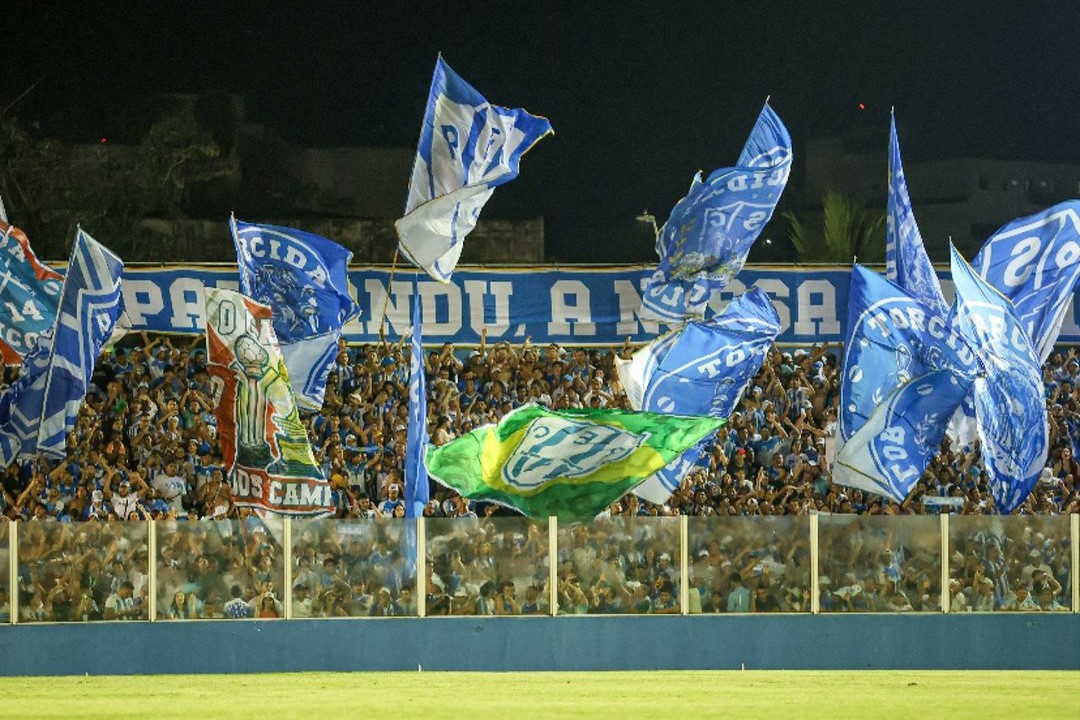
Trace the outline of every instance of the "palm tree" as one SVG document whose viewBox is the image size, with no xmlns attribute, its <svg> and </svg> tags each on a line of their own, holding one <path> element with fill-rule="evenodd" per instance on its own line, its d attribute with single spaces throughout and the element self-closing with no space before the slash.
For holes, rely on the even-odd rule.
<svg viewBox="0 0 1080 720">
<path fill-rule="evenodd" d="M 782 214 L 789 225 L 789 237 L 802 261 L 847 264 L 857 257 L 863 263 L 883 263 L 885 255 L 885 214 L 868 211 L 852 199 L 834 191 L 827 191 L 823 198 L 823 226 L 821 232 L 813 232 L 789 211 Z"/>
</svg>

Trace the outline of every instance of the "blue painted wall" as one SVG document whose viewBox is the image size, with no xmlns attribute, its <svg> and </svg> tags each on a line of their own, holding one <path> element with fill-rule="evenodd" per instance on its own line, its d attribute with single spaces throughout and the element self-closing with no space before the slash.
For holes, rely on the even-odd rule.
<svg viewBox="0 0 1080 720">
<path fill-rule="evenodd" d="M 526 670 L 746 669 L 1080 669 L 1080 614 L 1000 614 L 996 615 L 896 615 L 664 617 L 459 618 L 293 621 L 212 621 L 0 626 L 0 675 L 32 675 L 280 672 L 284 671 L 433 670 L 521 671 Z"/>
</svg>

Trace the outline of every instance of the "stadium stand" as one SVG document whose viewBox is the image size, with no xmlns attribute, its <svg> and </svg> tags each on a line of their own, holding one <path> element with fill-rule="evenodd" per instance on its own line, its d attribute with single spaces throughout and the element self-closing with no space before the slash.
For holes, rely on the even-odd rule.
<svg viewBox="0 0 1080 720">
<path fill-rule="evenodd" d="M 767 612 L 804 612 L 811 609 L 810 516 L 816 516 L 820 612 L 1055 610 L 1071 608 L 1070 514 L 1080 512 L 1077 460 L 1080 364 L 1074 351 L 1051 355 L 1044 372 L 1052 448 L 1043 477 L 1016 518 L 996 516 L 976 450 L 945 445 L 909 498 L 902 503 L 830 483 L 838 384 L 836 350 L 826 345 L 803 349 L 773 349 L 727 425 L 718 432 L 706 467 L 692 471 L 668 502 L 659 506 L 627 495 L 594 523 L 558 526 L 558 558 L 550 558 L 547 521 L 528 520 L 496 505 L 472 503 L 433 483 L 427 518 L 424 606 L 428 615 L 543 614 L 559 614 Z M 321 412 L 304 418 L 315 452 L 332 485 L 337 520 L 293 520 L 289 546 L 279 520 L 257 518 L 234 505 L 222 473 L 202 342 L 144 336 L 102 354 L 64 461 L 13 463 L 2 475 L 0 517 L 19 522 L 17 588 L 0 571 L 0 623 L 9 620 L 11 593 L 18 592 L 18 621 L 148 619 L 152 557 L 156 574 L 156 619 L 284 617 L 287 592 L 293 617 L 416 616 L 415 530 L 405 523 L 359 521 L 401 517 L 407 408 L 407 350 L 400 342 L 341 347 Z M 432 441 L 439 446 L 530 401 L 556 408 L 628 406 L 613 367 L 613 351 L 526 343 L 459 350 L 449 344 L 429 352 L 426 365 Z M 939 512 L 950 512 L 948 588 L 943 588 Z M 680 516 L 687 516 L 687 577 L 681 577 Z M 8 524 L 0 521 L 0 570 L 8 567 Z M 155 539 L 141 521 L 148 519 L 157 521 Z"/>
</svg>

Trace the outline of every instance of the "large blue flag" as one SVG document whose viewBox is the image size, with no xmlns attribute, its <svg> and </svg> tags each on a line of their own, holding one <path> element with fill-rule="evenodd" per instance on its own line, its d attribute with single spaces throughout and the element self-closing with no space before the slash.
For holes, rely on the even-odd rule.
<svg viewBox="0 0 1080 720">
<path fill-rule="evenodd" d="M 680 331 L 655 342 L 661 351 L 650 345 L 640 351 L 648 361 L 635 364 L 634 359 L 616 364 L 623 386 L 641 387 L 640 398 L 628 393 L 633 409 L 672 414 L 728 418 L 748 384 L 759 370 L 768 351 L 780 330 L 780 320 L 767 294 L 759 288 L 754 288 L 730 302 L 722 314 L 708 322 L 691 322 Z M 677 487 L 688 471 L 701 462 L 709 442 L 708 438 L 688 451 L 637 487 L 633 492 L 652 502 L 664 502 Z"/>
<path fill-rule="evenodd" d="M 840 450 L 833 468 L 833 482 L 863 489 L 903 502 L 934 456 L 939 452 L 949 419 L 971 389 L 973 378 L 948 370 L 933 370 L 894 389 L 868 420 Z"/>
<path fill-rule="evenodd" d="M 1058 337 L 1066 311 L 1080 275 L 1080 200 L 1070 200 L 1031 216 L 1018 219 L 1007 224 L 990 237 L 972 263 L 981 277 L 1011 301 L 1042 362 L 1049 356 Z"/>
<path fill-rule="evenodd" d="M 323 404 L 327 376 L 337 355 L 342 327 L 361 312 L 349 292 L 346 272 L 352 253 L 336 243 L 317 235 L 285 227 L 240 222 L 232 217 L 231 224 L 238 260 L 242 290 L 244 294 L 273 309 L 273 323 L 299 408 L 316 412 Z"/>
<path fill-rule="evenodd" d="M 855 265 L 852 271 L 845 350 L 841 371 L 840 406 L 837 436 L 838 450 L 847 443 L 897 388 L 932 370 L 951 369 L 970 377 L 976 373 L 976 359 L 973 351 L 964 338 L 948 322 L 947 318 L 936 313 L 904 290 L 863 266 Z"/>
<path fill-rule="evenodd" d="M 950 321 L 968 339 L 977 355 L 981 371 L 975 382 L 974 393 L 979 436 L 985 468 L 996 507 L 1003 513 L 1011 513 L 1024 501 L 1039 478 L 1048 454 L 1048 421 L 1038 356 L 1012 303 L 980 277 L 953 247 L 952 252 L 952 275 L 955 291 L 955 299 Z"/>
<path fill-rule="evenodd" d="M 429 439 L 427 428 L 427 401 L 425 375 L 425 360 L 422 342 L 422 316 L 420 299 L 417 295 L 413 306 L 409 390 L 409 419 L 407 432 L 405 466 L 405 499 L 406 517 L 420 517 L 429 499 L 429 486 L 425 455 Z"/>
<path fill-rule="evenodd" d="M 949 308 L 943 296 L 936 273 L 927 255 L 921 234 L 915 219 L 904 173 L 894 115 L 890 123 L 889 166 L 889 184 L 887 210 L 886 251 L 886 278 L 906 290 L 915 298 L 942 315 L 947 315 Z"/>
<path fill-rule="evenodd" d="M 735 166 L 716 170 L 703 182 L 698 172 L 686 196 L 677 203 L 657 237 L 656 248 L 660 259 L 658 269 L 647 282 L 643 293 L 642 316 L 663 322 L 680 323 L 689 318 L 702 317 L 712 291 L 722 289 L 742 268 L 752 245 L 772 215 L 786 185 L 792 163 L 792 143 L 786 128 L 770 107 L 765 104 Z"/>
<path fill-rule="evenodd" d="M 43 335 L 36 348 L 25 360 L 22 375 L 0 402 L 0 462 L 9 463 L 16 457 L 32 457 L 38 453 L 51 458 L 64 458 L 66 436 L 73 426 L 91 380 L 94 364 L 104 342 L 110 338 L 122 309 L 120 288 L 123 264 L 117 256 L 92 238 L 80 228 L 77 232 L 55 322 L 51 332 Z"/>
<path fill-rule="evenodd" d="M 450 69 L 440 56 L 436 64 L 411 179 L 404 217 L 396 222 L 400 249 L 407 258 L 439 282 L 448 282 L 460 256 L 464 239 L 475 226 L 482 208 L 496 187 L 517 177 L 520 159 L 536 142 L 553 131 L 547 119 L 532 115 L 521 109 L 511 109 L 490 104 L 481 94 Z"/>
<path fill-rule="evenodd" d="M 54 325 L 63 279 L 59 273 L 38 260 L 25 234 L 15 226 L 9 225 L 4 218 L 0 218 L 0 352 L 6 365 L 19 365 L 23 357 L 36 345 L 38 337 Z"/>
</svg>

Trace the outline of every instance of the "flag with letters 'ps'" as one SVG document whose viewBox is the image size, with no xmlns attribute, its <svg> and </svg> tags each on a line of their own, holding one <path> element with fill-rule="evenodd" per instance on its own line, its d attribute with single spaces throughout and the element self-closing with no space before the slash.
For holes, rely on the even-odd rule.
<svg viewBox="0 0 1080 720">
<path fill-rule="evenodd" d="M 5 218 L 0 217 L 0 351 L 5 365 L 19 365 L 26 354 L 35 346 L 40 335 L 53 326 L 55 320 L 64 276 L 38 260 L 25 234 L 18 228 L 9 224 Z"/>
<path fill-rule="evenodd" d="M 766 104 L 759 115 L 735 166 L 716 170 L 703 182 L 700 173 L 696 174 L 686 196 L 676 204 L 656 240 L 659 263 L 657 270 L 648 280 L 643 291 L 641 317 L 671 324 L 702 317 L 713 290 L 723 289 L 742 268 L 753 244 L 771 217 L 788 180 L 792 161 L 792 143 L 788 131 L 776 113 Z"/>
<path fill-rule="evenodd" d="M 302 410 L 318 411 L 323 405 L 327 377 L 338 354 L 338 344 L 343 326 L 360 313 L 360 309 L 349 293 L 346 271 L 353 254 L 343 247 L 323 237 L 291 228 L 241 222 L 233 218 L 231 224 L 237 255 L 242 291 L 248 296 L 273 309 L 275 330 L 299 406 Z"/>
<path fill-rule="evenodd" d="M 1080 278 L 1080 200 L 1069 200 L 1030 216 L 1017 219 L 1000 228 L 985 243 L 972 264 L 981 277 L 1012 302 L 1018 317 L 1038 354 L 1039 361 L 1045 361 L 1052 352 Z"/>
<path fill-rule="evenodd" d="M 722 419 L 688 417 L 606 409 L 587 409 L 554 411 L 528 404 L 507 414 L 497 425 L 486 425 L 443 446 L 428 449 L 427 466 L 430 477 L 470 499 L 491 501 L 512 507 L 531 518 L 555 516 L 569 520 L 590 520 L 631 489 L 723 425 Z"/>
<path fill-rule="evenodd" d="M 448 282 L 461 254 L 464 239 L 475 227 L 482 209 L 496 187 L 517 177 L 520 159 L 535 143 L 553 131 L 547 119 L 532 115 L 522 109 L 511 109 L 490 104 L 481 94 L 450 69 L 440 55 L 433 77 L 410 184 L 404 217 L 395 222 L 401 253 L 439 282 Z"/>
<path fill-rule="evenodd" d="M 76 234 L 67 276 L 52 327 L 42 335 L 34 349 L 25 357 L 21 377 L 0 397 L 0 464 L 7 464 L 17 457 L 30 458 L 38 454 L 57 459 L 66 456 L 66 437 L 73 427 L 89 386 L 96 359 L 103 344 L 112 334 L 122 307 L 120 287 L 124 264 L 116 255 L 92 238 L 80 228 Z"/>
<path fill-rule="evenodd" d="M 290 386 L 288 372 L 277 343 L 270 309 L 234 291 L 207 287 L 205 291 L 208 369 L 210 373 L 219 440 L 234 502 L 238 506 L 258 508 L 284 515 L 304 516 L 328 514 L 333 508 L 330 486 L 317 465 Z"/>
</svg>

